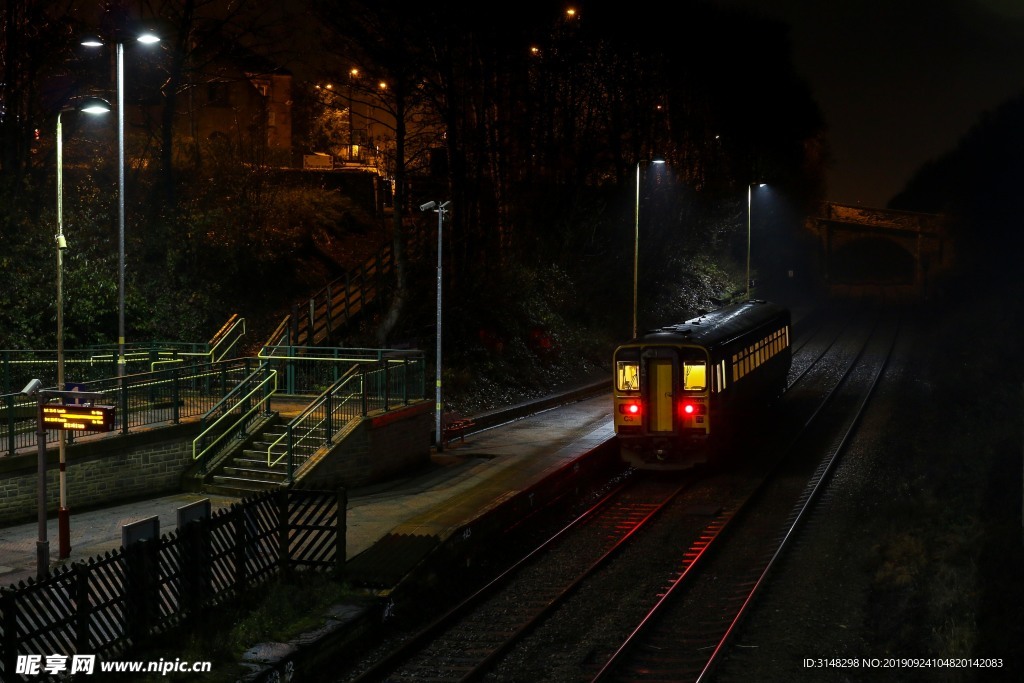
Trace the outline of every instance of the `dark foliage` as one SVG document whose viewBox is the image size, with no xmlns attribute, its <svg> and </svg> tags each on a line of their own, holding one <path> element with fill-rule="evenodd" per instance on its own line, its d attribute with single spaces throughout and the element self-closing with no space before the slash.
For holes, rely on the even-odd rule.
<svg viewBox="0 0 1024 683">
<path fill-rule="evenodd" d="M 946 213 L 954 218 L 957 242 L 956 248 L 965 269 L 976 273 L 985 272 L 993 276 L 1015 276 L 1018 255 L 1024 247 L 1024 233 L 1020 226 L 1020 196 L 1024 179 L 1024 92 L 987 114 L 965 134 L 955 149 L 922 167 L 909 181 L 906 188 L 889 203 L 891 208 L 932 213 Z"/>
<path fill-rule="evenodd" d="M 234 312 L 266 327 L 352 264 L 325 252 L 323 244 L 360 235 L 397 236 L 418 201 L 452 199 L 453 209 L 445 226 L 446 339 L 453 358 L 469 357 L 504 339 L 503 348 L 553 360 L 552 348 L 581 349 L 569 330 L 600 329 L 612 340 L 629 332 L 636 223 L 642 319 L 676 314 L 663 301 L 699 305 L 709 294 L 681 295 L 678 290 L 732 278 L 745 252 L 745 188 L 752 179 L 771 181 L 795 202 L 793 214 L 758 216 L 776 234 L 764 254 L 798 233 L 801 207 L 818 198 L 824 160 L 820 111 L 793 70 L 784 27 L 696 2 L 681 3 L 679 20 L 625 27 L 632 19 L 595 4 L 572 16 L 541 2 L 464 13 L 442 3 L 413 8 L 406 3 L 316 2 L 310 7 L 325 16 L 326 41 L 311 27 L 301 71 L 313 80 L 355 60 L 375 58 L 380 63 L 360 64 L 367 72 L 400 77 L 412 124 L 401 139 L 409 144 L 403 156 L 418 173 L 433 170 L 443 175 L 409 177 L 409 202 L 397 195 L 396 222 L 387 228 L 371 210 L 323 186 L 292 187 L 262 166 L 243 163 L 241 151 L 210 143 L 190 154 L 188 166 L 173 167 L 166 118 L 155 116 L 129 134 L 129 158 L 162 160 L 128 171 L 126 198 L 126 320 L 129 339 L 205 340 Z M 0 193 L 21 199 L 0 220 L 7 276 L 0 347 L 53 347 L 52 146 L 44 138 L 37 154 L 39 178 L 0 168 Z M 109 132 L 99 165 L 76 166 L 65 181 L 65 213 L 75 227 L 65 266 L 68 295 L 66 330 L 70 345 L 113 341 L 117 310 L 116 185 Z M 388 295 L 408 297 L 409 304 L 385 340 L 432 348 L 434 302 L 430 254 L 409 262 L 410 276 Z M 190 60 L 217 50 L 198 42 L 239 38 L 238 21 L 204 22 L 169 2 L 169 25 L 193 38 L 168 35 L 158 67 L 169 74 L 165 86 L 180 82 L 182 63 L 172 52 L 188 46 Z M 639 220 L 635 217 L 633 177 L 639 163 L 656 155 L 668 160 L 664 176 L 643 165 Z M 354 23 L 326 20 L 359 10 L 359 31 L 344 32 Z M 33 112 L 25 121 L 46 120 L 41 100 L 26 97 Z M 370 341 L 378 318 L 346 338 Z M 749 79 L 749 63 L 760 62 L 759 78 Z M 381 112 L 397 104 L 377 94 Z M 427 158 L 445 162 L 415 166 Z"/>
</svg>

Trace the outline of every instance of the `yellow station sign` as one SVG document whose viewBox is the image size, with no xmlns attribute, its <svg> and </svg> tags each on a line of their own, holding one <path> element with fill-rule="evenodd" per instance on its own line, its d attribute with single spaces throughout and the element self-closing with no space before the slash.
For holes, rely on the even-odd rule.
<svg viewBox="0 0 1024 683">
<path fill-rule="evenodd" d="M 40 408 L 40 421 L 44 429 L 95 431 L 111 431 L 114 427 L 115 406 L 92 405 L 91 406 L 79 405 L 42 404 Z"/>
</svg>

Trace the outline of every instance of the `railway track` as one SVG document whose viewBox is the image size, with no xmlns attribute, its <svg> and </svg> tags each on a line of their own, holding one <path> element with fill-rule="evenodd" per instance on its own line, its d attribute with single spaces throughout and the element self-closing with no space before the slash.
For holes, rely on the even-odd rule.
<svg viewBox="0 0 1024 683">
<path fill-rule="evenodd" d="M 898 320 L 879 321 L 857 353 L 849 358 L 840 377 L 751 494 L 736 504 L 734 511 L 715 522 L 724 528 L 721 547 L 717 543 L 704 565 L 691 567 L 660 597 L 646 617 L 590 680 L 641 680 L 712 681 L 714 669 L 731 644 L 743 617 L 768 579 L 773 567 L 801 527 L 857 426 L 888 363 L 898 335 Z"/>
<path fill-rule="evenodd" d="M 581 583 L 607 563 L 689 486 L 693 479 L 684 478 L 637 487 L 625 480 L 603 498 L 500 575 L 402 644 L 353 680 L 374 681 L 470 680 L 484 672 L 513 645 L 568 598 Z"/>
<path fill-rule="evenodd" d="M 878 320 L 858 339 L 844 334 L 856 317 L 845 317 L 843 324 L 823 323 L 801 340 L 786 394 L 786 419 L 774 432 L 750 440 L 728 471 L 714 469 L 671 476 L 632 476 L 481 589 L 355 675 L 337 680 L 354 681 L 584 680 L 709 680 L 718 661 L 730 646 L 736 630 L 778 558 L 795 534 L 855 428 L 887 363 L 898 333 L 897 320 Z"/>
</svg>

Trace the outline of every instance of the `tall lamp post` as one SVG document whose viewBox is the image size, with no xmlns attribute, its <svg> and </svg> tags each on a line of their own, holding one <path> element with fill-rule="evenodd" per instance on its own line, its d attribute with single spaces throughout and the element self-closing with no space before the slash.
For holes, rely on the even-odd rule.
<svg viewBox="0 0 1024 683">
<path fill-rule="evenodd" d="M 46 494 L 46 434 L 42 419 L 42 406 L 49 399 L 44 394 L 42 381 L 36 378 L 29 381 L 27 385 L 21 390 L 20 394 L 36 400 L 37 404 L 37 540 L 36 548 L 37 570 L 37 578 L 42 579 L 46 574 L 49 564 L 49 544 L 47 534 Z"/>
<path fill-rule="evenodd" d="M 636 167 L 636 181 L 635 196 L 634 219 L 634 248 L 633 271 L 633 298 L 632 335 L 635 339 L 638 334 L 638 271 L 639 249 L 639 221 L 640 199 L 640 175 L 641 165 L 645 162 L 642 160 L 637 162 Z M 658 164 L 663 164 L 666 162 L 662 159 L 654 159 L 649 163 Z"/>
<path fill-rule="evenodd" d="M 353 82 L 359 76 L 359 72 L 358 68 L 352 67 L 349 72 L 348 95 L 348 108 L 349 148 L 348 161 L 351 163 L 357 155 L 356 153 L 357 147 L 354 142 L 353 101 Z"/>
<path fill-rule="evenodd" d="M 746 270 L 746 300 L 750 300 L 751 266 L 751 223 L 752 191 L 754 186 L 760 187 L 764 187 L 765 183 L 749 183 L 748 188 L 747 225 L 747 247 Z"/>
<path fill-rule="evenodd" d="M 62 115 L 63 111 L 79 111 L 95 115 L 110 112 L 110 104 L 99 98 L 90 97 L 82 99 L 79 106 L 58 111 L 56 125 L 56 212 L 57 232 L 55 236 L 56 247 L 57 287 L 57 386 L 60 391 L 64 390 L 63 278 L 63 255 L 67 245 L 63 230 L 62 210 L 63 204 L 63 152 Z M 59 558 L 66 559 L 70 554 L 69 512 L 66 495 L 66 447 L 65 434 L 62 429 L 59 433 L 59 480 L 60 500 L 58 514 Z"/>
<path fill-rule="evenodd" d="M 443 451 L 442 417 L 442 233 L 444 216 L 451 204 L 450 200 L 439 204 L 435 201 L 430 201 L 419 206 L 421 211 L 435 211 L 438 215 L 437 260 L 437 279 L 436 336 L 436 379 L 435 402 L 435 440 L 437 452 Z"/>
<path fill-rule="evenodd" d="M 116 38 L 117 109 L 118 113 L 118 177 L 119 199 L 119 272 L 117 372 L 119 377 L 125 376 L 125 203 L 125 145 L 124 122 L 125 115 L 124 102 L 124 46 L 123 37 L 119 34 Z M 160 38 L 150 31 L 144 31 L 135 38 L 139 43 L 148 44 L 159 42 Z M 82 45 L 90 47 L 98 47 L 103 45 L 103 41 L 93 36 L 82 41 Z"/>
</svg>

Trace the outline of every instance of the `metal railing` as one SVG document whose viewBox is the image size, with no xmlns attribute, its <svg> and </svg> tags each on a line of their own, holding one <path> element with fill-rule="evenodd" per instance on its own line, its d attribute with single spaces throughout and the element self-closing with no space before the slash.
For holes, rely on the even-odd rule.
<svg viewBox="0 0 1024 683">
<path fill-rule="evenodd" d="M 287 423 L 284 433 L 267 446 L 267 466 L 272 467 L 286 459 L 287 481 L 294 482 L 298 454 L 311 455 L 321 447 L 331 445 L 339 431 L 352 421 L 361 418 L 374 411 L 386 411 L 424 397 L 425 365 L 422 353 L 416 352 L 400 357 L 391 357 L 374 364 L 362 363 L 350 369 L 297 416 Z"/>
<path fill-rule="evenodd" d="M 293 306 L 290 314 L 286 316 L 280 327 L 283 338 L 275 339 L 273 343 L 288 343 L 304 346 L 314 346 L 336 343 L 341 331 L 365 311 L 377 303 L 381 285 L 394 269 L 393 243 L 389 240 L 380 247 L 377 253 L 355 269 L 332 281 L 306 301 Z M 406 236 L 405 255 L 411 262 L 426 253 L 429 232 L 417 221 L 407 217 L 405 232 Z"/>
<path fill-rule="evenodd" d="M 155 341 L 127 344 L 125 350 L 125 374 L 136 374 L 176 365 L 180 366 L 224 360 L 235 350 L 245 333 L 245 320 L 234 313 L 208 343 Z M 54 350 L 0 350 L 0 393 L 16 393 L 32 379 L 40 379 L 45 386 L 56 386 L 58 353 Z M 86 383 L 118 375 L 116 343 L 63 350 L 65 377 L 71 383 Z"/>
<path fill-rule="evenodd" d="M 228 439 L 244 437 L 247 430 L 260 414 L 267 415 L 271 414 L 270 399 L 277 390 L 277 381 L 278 373 L 263 364 L 236 386 L 210 409 L 200 420 L 200 433 L 192 442 L 192 459 L 200 461 L 200 471 L 205 473 L 209 461 L 226 443 Z"/>
<path fill-rule="evenodd" d="M 161 424 L 179 424 L 183 419 L 199 417 L 203 433 L 193 445 L 193 457 L 206 465 L 213 450 L 227 439 L 221 434 L 244 433 L 261 408 L 269 413 L 269 398 L 280 390 L 289 395 L 310 396 L 312 402 L 289 433 L 290 438 L 311 433 L 314 428 L 327 427 L 329 435 L 353 417 L 366 415 L 369 411 L 386 410 L 424 398 L 426 371 L 422 352 L 416 350 L 277 347 L 265 347 L 257 358 L 240 358 L 227 361 L 191 361 L 154 370 L 125 375 L 122 379 L 111 375 L 86 381 L 88 392 L 101 394 L 98 404 L 115 406 L 114 431 L 126 435 L 133 429 Z M 0 455 L 10 455 L 37 446 L 38 403 L 33 399 L 15 392 L 0 396 Z M 46 430 L 46 444 L 57 444 L 58 431 Z M 67 430 L 67 443 L 73 443 L 84 432 Z M 294 444 L 284 450 L 290 464 L 294 464 Z M 116 373 L 114 363 L 101 366 Z"/>
<path fill-rule="evenodd" d="M 116 407 L 114 431 L 126 435 L 133 429 L 160 424 L 179 424 L 183 419 L 204 415 L 236 386 L 248 377 L 257 363 L 253 358 L 212 363 L 205 362 L 116 377 L 108 377 L 89 381 L 88 392 L 102 394 L 98 404 Z M 37 446 L 37 427 L 38 405 L 36 400 L 18 393 L 9 393 L 0 397 L 0 436 L 3 440 L 0 452 L 12 456 L 20 449 Z M 46 443 L 57 443 L 59 433 L 53 430 L 46 430 Z M 65 432 L 69 444 L 83 432 L 73 430 Z"/>
<path fill-rule="evenodd" d="M 259 359 L 278 371 L 281 377 L 281 389 L 284 394 L 317 396 L 332 386 L 353 367 L 363 363 L 370 363 L 403 357 L 422 357 L 422 352 L 417 350 L 327 347 L 303 347 L 284 344 L 264 346 L 258 355 Z"/>
<path fill-rule="evenodd" d="M 246 332 L 245 319 L 234 314 L 214 336 L 208 344 L 210 361 L 218 361 L 227 358 L 237 347 Z"/>
<path fill-rule="evenodd" d="M 53 350 L 0 350 L 0 390 L 4 393 L 16 393 L 35 377 L 48 386 L 55 386 L 57 379 L 57 352 Z M 126 347 L 126 372 L 134 374 L 157 369 L 161 363 L 172 362 L 178 364 L 209 360 L 209 354 L 204 345 L 166 342 L 153 342 L 148 344 L 139 344 Z M 68 350 L 64 352 L 65 375 L 71 382 L 85 383 L 106 377 L 117 376 L 116 347 L 98 346 L 85 349 Z"/>
</svg>

